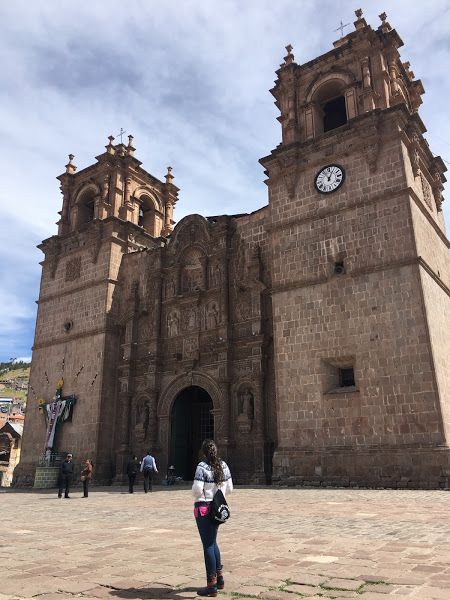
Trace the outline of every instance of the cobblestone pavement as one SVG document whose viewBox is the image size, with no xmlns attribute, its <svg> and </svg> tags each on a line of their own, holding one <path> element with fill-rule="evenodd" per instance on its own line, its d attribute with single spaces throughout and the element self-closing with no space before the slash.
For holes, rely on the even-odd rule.
<svg viewBox="0 0 450 600">
<path fill-rule="evenodd" d="M 232 517 L 229 523 L 221 527 L 219 537 L 225 567 L 226 587 L 219 595 L 225 600 L 256 597 L 263 600 L 342 599 L 384 600 L 388 597 L 427 600 L 450 600 L 450 492 L 441 491 L 238 488 L 230 498 Z M 204 584 L 203 556 L 193 516 L 190 490 L 177 488 L 155 488 L 153 494 L 127 494 L 123 488 L 93 488 L 88 499 L 81 498 L 80 490 L 73 491 L 71 499 L 58 499 L 53 491 L 28 492 L 10 491 L 0 494 L 2 516 L 0 557 L 1 563 L 0 600 L 37 598 L 41 600 L 84 599 L 152 599 L 182 600 L 196 597 L 196 588 Z"/>
</svg>

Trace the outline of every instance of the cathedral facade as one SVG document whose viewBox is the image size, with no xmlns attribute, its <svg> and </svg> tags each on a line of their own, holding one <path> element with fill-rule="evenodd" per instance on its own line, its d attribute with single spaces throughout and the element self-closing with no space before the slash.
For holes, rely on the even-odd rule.
<svg viewBox="0 0 450 600">
<path fill-rule="evenodd" d="M 17 485 L 31 484 L 39 456 L 50 450 L 74 452 L 75 459 L 93 458 L 98 482 L 123 482 L 127 457 L 153 449 L 163 474 L 172 463 L 178 476 L 192 480 L 202 438 L 214 437 L 237 482 L 321 485 L 445 486 L 450 475 L 450 262 L 441 206 L 445 164 L 430 151 L 418 111 L 424 89 L 398 53 L 403 41 L 382 14 L 379 28 L 368 26 L 360 11 L 356 11 L 355 30 L 334 43 L 332 50 L 306 64 L 296 64 L 290 45 L 271 93 L 280 112 L 282 143 L 261 161 L 267 177 L 268 204 L 250 214 L 184 217 L 174 228 L 173 212 L 178 192 L 170 167 L 163 182 L 145 171 L 136 156 L 131 135 L 127 144 L 110 142 L 92 165 L 78 172 L 70 159 L 60 180 L 63 200 L 57 234 L 40 244 L 44 257 L 21 461 L 14 474 Z M 46 446 L 46 426 L 41 404 L 50 402 L 58 380 L 59 397 L 77 398 L 69 419 L 59 424 L 53 448 Z"/>
</svg>

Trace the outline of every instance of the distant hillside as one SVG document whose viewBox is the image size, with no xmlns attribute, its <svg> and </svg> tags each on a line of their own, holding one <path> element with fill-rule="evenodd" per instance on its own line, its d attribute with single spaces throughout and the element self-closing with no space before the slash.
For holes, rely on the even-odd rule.
<svg viewBox="0 0 450 600">
<path fill-rule="evenodd" d="M 0 390 L 0 396 L 18 398 L 25 401 L 27 397 L 27 391 L 30 372 L 30 365 L 26 363 L 0 363 Z"/>
<path fill-rule="evenodd" d="M 30 367 L 25 368 L 20 368 L 12 370 L 5 372 L 1 372 L 0 368 L 0 380 L 8 379 L 9 380 L 29 379 L 30 371 Z"/>
</svg>

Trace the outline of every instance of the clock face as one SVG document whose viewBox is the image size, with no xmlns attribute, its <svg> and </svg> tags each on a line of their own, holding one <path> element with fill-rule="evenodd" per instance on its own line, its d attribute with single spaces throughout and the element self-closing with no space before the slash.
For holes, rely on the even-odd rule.
<svg viewBox="0 0 450 600">
<path fill-rule="evenodd" d="M 343 183 L 345 179 L 345 173 L 344 168 L 338 165 L 332 164 L 322 168 L 317 174 L 314 181 L 316 189 L 319 193 L 330 193 L 336 191 Z"/>
</svg>

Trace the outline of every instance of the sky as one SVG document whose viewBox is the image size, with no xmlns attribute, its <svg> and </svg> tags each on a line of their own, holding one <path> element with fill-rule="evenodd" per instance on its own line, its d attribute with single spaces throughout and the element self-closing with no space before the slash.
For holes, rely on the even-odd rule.
<svg viewBox="0 0 450 600">
<path fill-rule="evenodd" d="M 2 73 L 0 88 L 0 173 L 0 361 L 31 356 L 41 269 L 42 254 L 35 246 L 55 233 L 62 201 L 56 176 L 64 172 L 68 154 L 73 153 L 78 170 L 89 166 L 104 149 L 110 134 L 117 136 L 121 129 L 134 136 L 136 155 L 148 172 L 163 180 L 168 165 L 173 166 L 174 182 L 181 190 L 175 212 L 176 221 L 193 212 L 204 215 L 249 212 L 267 204 L 267 191 L 259 158 L 267 155 L 281 140 L 281 131 L 270 90 L 289 43 L 293 44 L 296 63 L 304 63 L 332 49 L 332 42 L 339 38 L 338 23 L 350 23 L 345 32 L 353 31 L 354 9 L 362 8 L 367 22 L 375 28 L 381 24 L 378 15 L 384 11 L 406 45 L 400 50 L 403 61 L 409 60 L 416 77 L 421 79 L 426 92 L 420 112 L 432 151 L 450 163 L 450 123 L 448 117 L 450 46 L 450 0 L 415 2 L 408 0 L 276 0 L 172 0 L 95 0 L 88 2 L 61 0 L 0 0 L 0 50 Z M 450 199 L 443 204 L 446 221 L 450 223 Z"/>
</svg>

